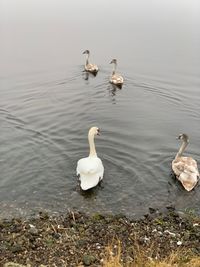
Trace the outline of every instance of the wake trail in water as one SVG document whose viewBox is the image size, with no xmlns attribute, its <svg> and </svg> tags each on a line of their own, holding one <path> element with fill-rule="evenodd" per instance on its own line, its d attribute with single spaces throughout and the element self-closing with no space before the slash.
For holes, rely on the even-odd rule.
<svg viewBox="0 0 200 267">
<path fill-rule="evenodd" d="M 150 92 L 151 92 L 157 96 L 159 96 L 175 104 L 181 104 L 181 99 L 173 90 L 173 95 L 172 92 L 171 94 L 169 88 L 158 86 L 155 84 L 146 83 L 142 81 L 136 80 L 133 81 L 131 78 L 127 78 L 127 83 L 128 85 L 132 85 L 136 87 L 142 88 L 147 91 Z"/>
</svg>

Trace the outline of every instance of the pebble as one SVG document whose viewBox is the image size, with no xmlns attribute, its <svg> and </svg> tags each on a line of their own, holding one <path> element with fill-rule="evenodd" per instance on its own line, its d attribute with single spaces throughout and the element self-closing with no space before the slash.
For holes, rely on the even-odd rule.
<svg viewBox="0 0 200 267">
<path fill-rule="evenodd" d="M 177 235 L 175 233 L 168 231 L 170 230 L 165 230 L 164 233 L 167 233 L 172 236 L 175 237 Z"/>
<path fill-rule="evenodd" d="M 182 245 L 182 241 L 177 241 L 177 245 L 179 246 Z"/>
<path fill-rule="evenodd" d="M 11 251 L 14 253 L 18 253 L 24 250 L 23 249 L 21 246 L 22 245 L 16 244 L 11 247 Z"/>
<path fill-rule="evenodd" d="M 83 263 L 85 266 L 89 266 L 94 263 L 95 259 L 95 257 L 94 256 L 85 254 L 83 257 Z"/>
<path fill-rule="evenodd" d="M 30 224 L 28 225 L 30 226 L 29 233 L 33 235 L 38 235 L 39 231 L 38 230 L 34 225 Z"/>
</svg>

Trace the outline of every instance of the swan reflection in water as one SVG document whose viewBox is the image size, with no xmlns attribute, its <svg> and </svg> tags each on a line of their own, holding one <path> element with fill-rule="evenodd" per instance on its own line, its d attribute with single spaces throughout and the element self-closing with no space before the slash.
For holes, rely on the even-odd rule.
<svg viewBox="0 0 200 267">
<path fill-rule="evenodd" d="M 107 89 L 109 93 L 109 95 L 113 104 L 116 104 L 116 96 L 118 91 L 121 91 L 122 87 L 123 86 L 118 86 L 113 84 L 109 84 L 107 88 Z"/>
<path fill-rule="evenodd" d="M 84 80 L 88 81 L 90 79 L 88 78 L 92 78 L 96 77 L 98 72 L 94 73 L 89 72 L 84 70 L 82 73 L 84 74 L 82 76 Z"/>
<path fill-rule="evenodd" d="M 77 187 L 77 192 L 86 199 L 95 199 L 97 196 L 99 191 L 103 190 L 104 186 L 103 188 L 103 181 L 99 181 L 101 182 L 95 187 L 85 191 L 80 188 L 80 186 Z"/>
</svg>

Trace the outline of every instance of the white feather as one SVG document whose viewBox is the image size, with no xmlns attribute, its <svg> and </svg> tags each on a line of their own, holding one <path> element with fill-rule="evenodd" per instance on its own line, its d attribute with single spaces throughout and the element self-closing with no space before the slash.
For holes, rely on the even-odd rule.
<svg viewBox="0 0 200 267">
<path fill-rule="evenodd" d="M 83 190 L 87 190 L 91 188 L 96 186 L 99 182 L 99 181 L 103 179 L 104 168 L 101 160 L 97 157 L 86 157 L 88 158 L 83 158 L 78 161 L 77 166 L 77 175 L 80 175 L 79 180 L 80 178 L 80 185 L 82 189 Z"/>
</svg>

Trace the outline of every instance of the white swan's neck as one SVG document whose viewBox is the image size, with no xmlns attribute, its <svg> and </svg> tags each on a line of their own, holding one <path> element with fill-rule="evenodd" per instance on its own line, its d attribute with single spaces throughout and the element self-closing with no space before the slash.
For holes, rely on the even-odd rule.
<svg viewBox="0 0 200 267">
<path fill-rule="evenodd" d="M 183 142 L 175 158 L 175 159 L 179 157 L 182 157 L 182 155 L 184 151 L 188 144 L 188 141 L 183 141 Z"/>
<path fill-rule="evenodd" d="M 116 71 L 117 64 L 115 63 L 114 62 L 112 75 L 115 75 Z"/>
<path fill-rule="evenodd" d="M 89 54 L 86 54 L 86 65 L 90 64 L 89 63 Z"/>
<path fill-rule="evenodd" d="M 89 133 L 88 136 L 89 145 L 90 149 L 89 157 L 97 157 L 95 146 L 94 139 L 94 134 Z"/>
</svg>

